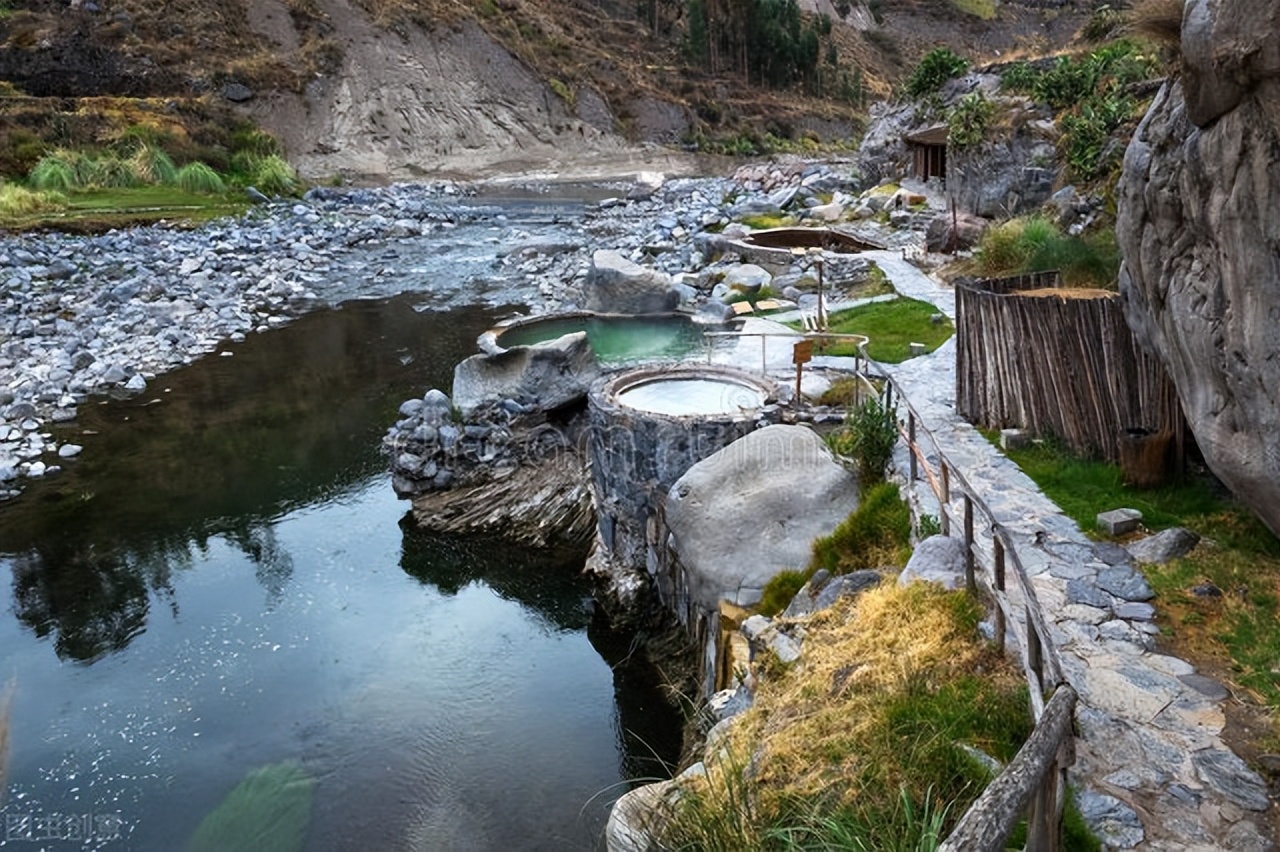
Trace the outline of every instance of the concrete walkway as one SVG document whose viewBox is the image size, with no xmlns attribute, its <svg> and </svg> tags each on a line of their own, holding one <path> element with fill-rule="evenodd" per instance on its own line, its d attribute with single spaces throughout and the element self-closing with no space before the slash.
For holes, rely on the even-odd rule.
<svg viewBox="0 0 1280 852">
<path fill-rule="evenodd" d="M 1185 661 L 1156 652 L 1151 590 L 1122 547 L 1090 541 L 1033 482 L 955 412 L 955 338 L 933 353 L 889 368 L 943 452 L 1012 534 L 1053 633 L 1066 678 L 1079 693 L 1077 759 L 1070 775 L 1079 807 L 1109 850 L 1272 850 L 1266 811 L 1272 806 L 1264 782 L 1221 741 L 1227 689 L 1200 675 Z M 902 294 L 930 302 L 954 319 L 954 291 L 939 285 L 892 251 L 870 253 Z M 924 506 L 938 506 L 923 480 L 915 488 Z M 954 518 L 962 511 L 961 497 L 950 507 Z M 899 470 L 905 470 L 906 452 L 900 448 Z M 989 535 L 979 545 L 991 548 Z"/>
</svg>

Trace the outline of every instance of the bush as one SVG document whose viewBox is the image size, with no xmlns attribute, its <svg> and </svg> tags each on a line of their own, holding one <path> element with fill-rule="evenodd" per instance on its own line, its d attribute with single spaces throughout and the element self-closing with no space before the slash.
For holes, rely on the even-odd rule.
<svg viewBox="0 0 1280 852">
<path fill-rule="evenodd" d="M 827 439 L 830 447 L 840 454 L 850 456 L 857 462 L 859 477 L 864 486 L 881 481 L 898 439 L 895 411 L 881 404 L 878 399 L 872 398 L 865 401 L 847 416 L 844 425 Z"/>
<path fill-rule="evenodd" d="M 925 55 L 905 84 L 907 93 L 913 97 L 917 97 L 940 90 L 947 81 L 964 73 L 969 65 L 968 61 L 946 48 L 936 48 Z"/>
<path fill-rule="evenodd" d="M 225 182 L 212 168 L 202 162 L 192 162 L 182 167 L 178 172 L 176 178 L 177 185 L 189 192 L 204 194 L 217 194 L 225 191 Z"/>
<path fill-rule="evenodd" d="M 245 174 L 250 182 L 263 193 L 270 195 L 288 195 L 297 192 L 299 182 L 295 172 L 288 162 L 277 154 L 253 160 L 251 170 Z"/>
<path fill-rule="evenodd" d="M 948 114 L 949 133 L 949 145 L 955 149 L 960 150 L 980 145 L 984 140 L 995 116 L 996 106 L 979 91 L 964 96 L 957 101 Z"/>
<path fill-rule="evenodd" d="M 854 570 L 879 567 L 888 564 L 903 565 L 909 544 L 911 521 L 909 508 L 899 495 L 896 484 L 881 482 L 863 491 L 860 505 L 831 534 L 814 541 L 810 570 L 824 568 L 836 574 L 843 574 Z"/>
<path fill-rule="evenodd" d="M 42 213 L 60 209 L 66 205 L 66 198 L 56 191 L 33 191 L 15 184 L 0 185 L 0 215 L 9 216 L 21 216 Z M 4 785 L 0 785 L 1 791 Z"/>
<path fill-rule="evenodd" d="M 110 154 L 105 154 L 96 158 L 85 156 L 80 159 L 78 169 L 83 187 L 119 188 L 135 186 L 139 183 L 131 163 L 123 161 L 118 157 Z"/>
</svg>

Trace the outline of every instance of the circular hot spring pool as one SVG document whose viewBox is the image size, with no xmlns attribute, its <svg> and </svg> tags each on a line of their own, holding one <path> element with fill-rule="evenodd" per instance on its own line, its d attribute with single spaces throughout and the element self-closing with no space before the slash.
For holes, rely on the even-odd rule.
<svg viewBox="0 0 1280 852">
<path fill-rule="evenodd" d="M 663 314 L 638 316 L 597 314 L 583 312 L 517 320 L 492 331 L 492 342 L 499 349 L 509 349 L 516 346 L 527 346 L 556 339 L 567 334 L 585 332 L 598 361 L 613 365 L 658 360 L 677 360 L 703 352 L 706 345 L 704 330 L 722 330 L 724 326 L 702 323 L 685 314 Z"/>
<path fill-rule="evenodd" d="M 767 404 L 770 388 L 760 380 L 730 371 L 687 367 L 678 371 L 640 371 L 628 374 L 613 384 L 611 391 L 617 405 L 643 412 L 674 417 L 707 417 L 711 418 L 752 416 Z"/>
</svg>

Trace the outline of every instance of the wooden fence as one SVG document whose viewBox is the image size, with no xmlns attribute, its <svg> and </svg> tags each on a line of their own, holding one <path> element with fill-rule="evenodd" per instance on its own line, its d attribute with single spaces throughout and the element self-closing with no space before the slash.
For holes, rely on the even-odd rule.
<svg viewBox="0 0 1280 852">
<path fill-rule="evenodd" d="M 1175 389 L 1158 360 L 1137 345 L 1125 321 L 1118 294 L 1074 292 L 1070 297 L 1030 296 L 1029 292 L 1061 287 L 1057 272 L 956 285 L 957 410 L 972 423 L 989 428 L 1024 428 L 1038 436 L 1056 436 L 1076 454 L 1119 462 L 1123 441 L 1130 434 L 1157 434 L 1167 436 L 1182 459 L 1185 428 Z"/>
<path fill-rule="evenodd" d="M 1078 695 L 1066 681 L 1058 654 L 1033 586 L 1019 558 L 1012 537 L 949 459 L 892 378 L 882 375 L 886 405 L 896 409 L 901 436 L 909 449 L 909 485 L 924 479 L 938 501 L 942 534 L 962 536 L 966 547 L 966 585 L 972 594 L 981 588 L 993 601 L 995 639 L 1003 651 L 1008 634 L 1018 638 L 1035 728 L 1015 757 L 972 805 L 939 848 L 939 852 L 1003 852 L 1007 838 L 1025 812 L 1028 823 L 1026 852 L 1061 852 L 1062 823 L 1066 789 L 1066 769 L 1074 761 L 1073 714 Z"/>
</svg>

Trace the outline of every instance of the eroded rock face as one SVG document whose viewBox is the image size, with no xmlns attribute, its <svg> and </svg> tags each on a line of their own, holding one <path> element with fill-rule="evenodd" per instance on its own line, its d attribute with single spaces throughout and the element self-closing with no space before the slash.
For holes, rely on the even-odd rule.
<svg viewBox="0 0 1280 852">
<path fill-rule="evenodd" d="M 1124 258 L 1120 281 L 1128 321 L 1138 338 L 1160 355 L 1176 385 L 1189 424 L 1212 470 L 1273 529 L 1280 533 L 1280 387 L 1280 142 L 1280 0 L 1188 0 L 1183 16 L 1183 74 L 1161 90 L 1128 149 L 1120 185 L 1117 235 Z"/>
</svg>

